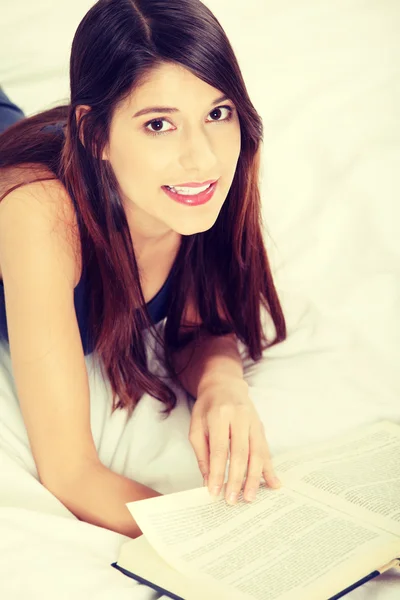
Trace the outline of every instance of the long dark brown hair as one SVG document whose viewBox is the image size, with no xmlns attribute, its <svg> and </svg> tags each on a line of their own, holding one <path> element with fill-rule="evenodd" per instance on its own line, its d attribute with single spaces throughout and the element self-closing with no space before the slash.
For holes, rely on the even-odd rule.
<svg viewBox="0 0 400 600">
<path fill-rule="evenodd" d="M 193 341 L 198 342 L 203 334 L 219 336 L 234 333 L 243 344 L 252 360 L 259 361 L 264 350 L 286 338 L 286 324 L 273 280 L 262 233 L 263 228 L 259 187 L 260 152 L 263 133 L 262 121 L 250 100 L 233 50 L 220 23 L 200 0 L 99 0 L 87 13 L 77 28 L 72 45 L 70 61 L 70 103 L 47 110 L 13 124 L 0 137 L 0 168 L 29 164 L 45 167 L 60 180 L 76 205 L 82 252 L 82 261 L 89 280 L 88 296 L 91 334 L 95 351 L 110 382 L 113 394 L 112 412 L 118 408 L 126 408 L 130 415 L 145 391 L 166 405 L 163 415 L 168 416 L 177 403 L 175 392 L 148 368 L 143 332 L 146 327 L 159 342 L 169 377 L 179 385 L 171 354 Z M 100 158 L 108 141 L 111 121 L 116 108 L 143 82 L 150 70 L 164 63 L 182 65 L 203 81 L 224 93 L 234 102 L 239 116 L 241 131 L 241 151 L 231 188 L 214 225 L 208 231 L 184 236 L 172 270 L 172 284 L 163 336 L 153 327 L 141 289 L 138 268 L 118 184 L 110 163 Z M 182 325 L 188 295 L 193 297 L 202 324 L 183 330 Z M 275 335 L 274 340 L 268 340 L 262 324 L 263 309 L 274 323 Z M 65 123 L 65 139 L 42 128 L 47 124 Z M 76 108 L 86 104 L 92 109 L 77 120 Z"/>
</svg>

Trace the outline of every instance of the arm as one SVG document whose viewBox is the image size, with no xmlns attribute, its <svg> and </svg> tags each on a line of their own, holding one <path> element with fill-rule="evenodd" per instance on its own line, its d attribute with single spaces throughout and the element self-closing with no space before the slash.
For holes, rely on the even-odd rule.
<svg viewBox="0 0 400 600">
<path fill-rule="evenodd" d="M 17 393 L 32 452 L 41 483 L 63 502 L 68 509 L 80 519 L 131 537 L 136 537 L 142 533 L 125 506 L 126 502 L 162 495 L 152 489 L 114 473 L 101 464 L 92 435 L 90 421 L 90 393 L 85 361 L 74 306 L 74 282 L 76 278 L 76 252 L 66 235 L 72 223 L 73 208 L 64 188 L 55 183 L 47 184 L 46 190 L 41 183 L 29 184 L 10 193 L 0 204 L 0 264 L 4 283 L 11 358 Z M 58 209 L 62 201 L 70 207 L 67 218 L 72 221 L 60 228 Z"/>
<path fill-rule="evenodd" d="M 63 481 L 53 486 L 50 481 L 46 486 L 73 514 L 81 520 L 116 532 L 134 538 L 143 534 L 125 504 L 134 501 L 163 495 L 153 489 L 133 480 L 113 472 L 98 461 L 91 464 L 82 464 L 80 468 L 71 479 Z"/>
<path fill-rule="evenodd" d="M 183 371 L 179 376 L 179 381 L 186 391 L 192 396 L 196 398 L 202 390 L 215 382 L 219 382 L 225 378 L 231 380 L 237 378 L 244 380 L 243 366 L 237 343 L 237 339 L 234 333 L 223 336 L 204 336 L 198 344 L 198 346 L 194 351 L 192 359 Z M 193 341 L 180 351 L 174 353 L 173 358 L 175 368 L 179 372 L 187 363 L 193 351 L 195 341 Z"/>
</svg>

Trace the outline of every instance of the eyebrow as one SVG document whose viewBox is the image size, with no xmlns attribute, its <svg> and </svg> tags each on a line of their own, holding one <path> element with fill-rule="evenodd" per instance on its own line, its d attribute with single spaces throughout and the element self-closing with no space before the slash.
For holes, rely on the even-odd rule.
<svg viewBox="0 0 400 600">
<path fill-rule="evenodd" d="M 132 118 L 134 118 L 150 113 L 174 113 L 179 112 L 179 109 L 170 107 L 160 106 L 155 106 L 151 107 L 147 107 L 135 113 Z M 225 95 L 218 98 L 210 104 L 213 106 L 230 99 Z"/>
</svg>

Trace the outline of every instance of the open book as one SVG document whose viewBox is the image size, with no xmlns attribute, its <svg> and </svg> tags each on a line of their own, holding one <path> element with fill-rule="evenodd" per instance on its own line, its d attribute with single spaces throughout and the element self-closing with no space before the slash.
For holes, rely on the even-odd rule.
<svg viewBox="0 0 400 600">
<path fill-rule="evenodd" d="M 228 505 L 225 499 L 225 483 L 219 497 L 214 499 L 204 487 L 128 503 L 128 508 L 144 535 L 123 544 L 117 561 L 112 566 L 171 598 L 189 600 L 323 600 L 338 598 L 387 569 L 400 566 L 400 425 L 390 421 L 382 421 L 372 425 L 364 426 L 324 444 L 319 443 L 273 457 L 274 468 L 282 483 L 281 489 L 273 489 L 261 483 L 255 500 L 247 503 L 243 498 L 243 488 L 236 505 Z"/>
</svg>

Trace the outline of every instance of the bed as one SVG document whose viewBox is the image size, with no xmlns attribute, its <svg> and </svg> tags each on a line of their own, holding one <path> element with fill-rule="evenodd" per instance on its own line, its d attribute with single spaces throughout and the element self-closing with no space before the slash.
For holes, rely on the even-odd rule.
<svg viewBox="0 0 400 600">
<path fill-rule="evenodd" d="M 360 425 L 388 419 L 400 424 L 400 202 L 400 4 L 395 0 L 250 0 L 232 5 L 224 0 L 206 1 L 222 23 L 237 53 L 253 102 L 263 118 L 265 130 L 261 182 L 265 238 L 288 325 L 288 340 L 266 351 L 260 364 L 245 363 L 245 373 L 252 397 L 263 420 L 272 456 L 299 446 L 328 439 Z M 40 484 L 18 404 L 8 346 L 0 344 L 0 597 L 5 600 L 56 598 L 60 600 L 114 599 L 159 600 L 160 594 L 110 568 L 127 537 L 78 520 L 62 503 Z M 103 464 L 164 494 L 203 485 L 194 452 L 189 443 L 190 404 L 186 395 L 179 392 L 177 408 L 165 422 L 159 419 L 159 402 L 146 394 L 129 422 L 119 411 L 110 417 L 111 390 L 101 379 L 92 355 L 86 358 L 90 384 L 92 431 Z M 86 0 L 22 2 L 10 4 L 2 15 L 0 82 L 8 95 L 29 115 L 68 101 L 68 58 L 74 30 L 92 3 Z M 398 600 L 400 596 L 400 571 L 393 570 L 346 595 L 349 600 Z M 155 370 L 164 368 L 154 360 L 149 337 L 148 354 Z"/>
</svg>

